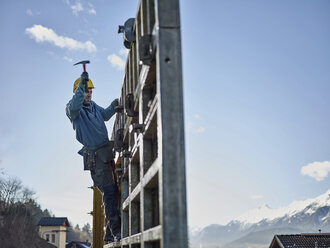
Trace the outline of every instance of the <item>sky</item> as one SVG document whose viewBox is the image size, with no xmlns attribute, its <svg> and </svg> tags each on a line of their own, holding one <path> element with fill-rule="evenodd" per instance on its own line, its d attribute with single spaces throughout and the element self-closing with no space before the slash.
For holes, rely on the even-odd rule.
<svg viewBox="0 0 330 248">
<path fill-rule="evenodd" d="M 190 227 L 202 227 L 212 224 L 224 224 L 250 210 L 265 204 L 273 208 L 285 206 L 296 200 L 303 200 L 323 194 L 330 188 L 330 116 L 330 2 L 326 0 L 268 0 L 219 0 L 198 1 L 180 0 L 184 97 L 188 223 Z M 92 208 L 92 190 L 88 189 L 92 183 L 88 172 L 83 171 L 82 158 L 76 153 L 82 146 L 76 141 L 72 126 L 65 114 L 66 103 L 71 99 L 73 83 L 81 74 L 82 68 L 73 64 L 82 60 L 90 60 L 87 70 L 95 86 L 92 99 L 105 108 L 119 95 L 123 78 L 127 51 L 124 47 L 122 35 L 117 34 L 118 25 L 122 25 L 127 19 L 136 16 L 138 0 L 91 0 L 4 0 L 0 2 L 1 59 L 0 66 L 1 78 L 0 105 L 0 166 L 7 175 L 19 177 L 26 186 L 35 190 L 38 202 L 57 216 L 65 216 L 74 224 L 93 223 L 88 213 Z M 107 123 L 108 130 L 112 130 L 113 119 Z"/>
</svg>

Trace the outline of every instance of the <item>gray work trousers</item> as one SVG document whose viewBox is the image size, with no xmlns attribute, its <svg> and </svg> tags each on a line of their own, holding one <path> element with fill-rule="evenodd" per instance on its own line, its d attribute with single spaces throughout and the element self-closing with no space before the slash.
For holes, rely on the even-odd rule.
<svg viewBox="0 0 330 248">
<path fill-rule="evenodd" d="M 84 151 L 84 160 L 86 156 L 88 165 L 94 185 L 94 187 L 98 187 L 103 194 L 103 201 L 105 209 L 107 228 L 105 240 L 109 240 L 109 229 L 111 229 L 112 235 L 116 236 L 117 234 L 121 232 L 121 220 L 119 215 L 118 204 L 118 190 L 114 177 L 112 169 L 110 162 L 113 157 L 113 154 L 107 154 L 111 151 L 106 147 L 101 148 L 96 150 L 90 150 Z"/>
</svg>

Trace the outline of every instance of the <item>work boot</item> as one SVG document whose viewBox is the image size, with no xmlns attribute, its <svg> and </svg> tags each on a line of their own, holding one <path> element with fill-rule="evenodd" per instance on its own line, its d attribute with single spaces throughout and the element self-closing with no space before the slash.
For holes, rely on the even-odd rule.
<svg viewBox="0 0 330 248">
<path fill-rule="evenodd" d="M 121 239 L 121 233 L 119 232 L 115 235 L 116 241 L 117 242 L 119 242 Z"/>
<path fill-rule="evenodd" d="M 114 242 L 114 237 L 109 227 L 109 224 L 107 224 L 106 227 L 106 229 L 104 237 L 104 241 L 109 243 Z"/>
<path fill-rule="evenodd" d="M 106 244 L 113 243 L 115 240 L 113 236 L 112 236 L 108 238 L 104 238 L 104 244 Z"/>
</svg>

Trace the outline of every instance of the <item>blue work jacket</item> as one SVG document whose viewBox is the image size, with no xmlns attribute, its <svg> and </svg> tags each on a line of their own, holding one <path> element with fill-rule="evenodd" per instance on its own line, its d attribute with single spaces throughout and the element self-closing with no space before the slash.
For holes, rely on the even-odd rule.
<svg viewBox="0 0 330 248">
<path fill-rule="evenodd" d="M 97 105 L 95 102 L 91 101 L 89 105 L 83 105 L 84 99 L 84 86 L 80 82 L 72 98 L 66 106 L 66 113 L 68 117 L 73 125 L 73 128 L 76 132 L 76 138 L 82 145 L 88 149 L 96 149 L 103 146 L 109 141 L 107 129 L 105 125 L 105 121 L 108 121 L 114 114 L 115 103 L 113 102 L 105 109 Z M 78 154 L 82 154 L 80 150 Z"/>
</svg>

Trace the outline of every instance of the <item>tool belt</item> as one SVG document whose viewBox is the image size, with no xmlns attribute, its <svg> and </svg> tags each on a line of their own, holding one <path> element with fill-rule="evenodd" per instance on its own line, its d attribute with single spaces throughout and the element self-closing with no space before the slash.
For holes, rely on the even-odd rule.
<svg viewBox="0 0 330 248">
<path fill-rule="evenodd" d="M 84 170 L 93 170 L 95 169 L 97 160 L 99 160 L 103 163 L 105 164 L 110 163 L 113 158 L 114 160 L 115 154 L 113 148 L 114 147 L 114 143 L 113 141 L 109 141 L 108 143 L 101 147 L 96 149 L 88 149 L 84 147 L 83 150 Z"/>
</svg>

